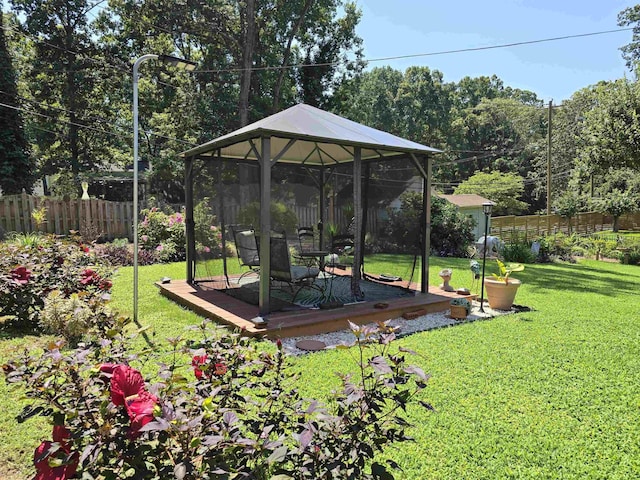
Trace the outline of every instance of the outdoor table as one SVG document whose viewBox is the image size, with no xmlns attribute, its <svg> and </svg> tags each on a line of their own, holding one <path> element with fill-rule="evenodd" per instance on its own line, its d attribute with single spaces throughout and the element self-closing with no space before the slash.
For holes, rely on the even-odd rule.
<svg viewBox="0 0 640 480">
<path fill-rule="evenodd" d="M 312 259 L 319 258 L 319 267 L 321 271 L 324 271 L 324 263 L 325 257 L 330 254 L 328 251 L 314 250 L 309 250 L 300 252 L 296 255 L 303 259 Z"/>
</svg>

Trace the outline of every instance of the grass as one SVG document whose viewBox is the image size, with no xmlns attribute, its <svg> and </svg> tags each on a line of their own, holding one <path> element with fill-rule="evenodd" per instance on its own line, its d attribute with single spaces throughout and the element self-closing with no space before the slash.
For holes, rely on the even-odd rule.
<svg viewBox="0 0 640 480">
<path fill-rule="evenodd" d="M 640 271 L 638 267 L 586 260 L 578 264 L 529 265 L 516 275 L 524 282 L 515 301 L 533 307 L 534 311 L 417 334 L 398 340 L 397 344 L 417 351 L 421 356 L 413 360 L 434 376 L 422 397 L 437 408 L 436 414 L 410 409 L 415 442 L 399 445 L 385 453 L 405 469 L 396 477 L 406 479 L 507 479 L 512 478 L 623 479 L 640 477 L 640 428 L 637 418 L 640 407 L 640 301 L 638 297 Z M 0 381 L 0 438 L 0 463 L 10 466 L 3 473 L 6 478 L 25 478 L 32 471 L 30 466 L 33 449 L 51 431 L 41 419 L 17 426 L 13 417 L 20 411 L 20 399 Z M 184 326 L 198 322 L 200 318 L 159 296 L 153 282 L 163 277 L 185 278 L 184 263 L 141 267 L 139 313 L 140 322 L 153 326 L 148 336 L 153 341 L 180 334 Z M 303 376 L 299 384 L 306 396 L 323 397 L 339 384 L 334 372 L 355 369 L 351 351 L 330 351 L 293 359 L 293 368 Z M 432 258 L 430 272 L 430 285 L 440 284 L 439 269 L 453 267 L 452 286 L 472 286 L 468 260 Z M 377 255 L 367 259 L 367 272 L 397 274 L 406 279 L 413 258 L 391 255 Z M 114 280 L 113 306 L 124 313 L 131 314 L 132 268 L 122 268 Z M 0 358 L 3 362 L 22 347 L 33 348 L 47 338 L 26 336 L 12 338 L 7 335 L 0 337 Z M 487 263 L 487 272 L 495 271 L 493 262 Z"/>
</svg>

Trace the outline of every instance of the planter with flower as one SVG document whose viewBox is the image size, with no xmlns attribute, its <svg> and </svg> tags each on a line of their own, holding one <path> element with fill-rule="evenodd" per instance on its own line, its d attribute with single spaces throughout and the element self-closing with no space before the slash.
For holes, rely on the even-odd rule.
<svg viewBox="0 0 640 480">
<path fill-rule="evenodd" d="M 513 304 L 517 291 L 521 284 L 520 280 L 510 277 L 513 272 L 524 271 L 524 265 L 515 263 L 509 264 L 505 264 L 499 260 L 496 260 L 499 270 L 499 274 L 494 274 L 489 278 L 485 278 L 484 284 L 490 308 L 501 310 L 510 310 Z"/>
<path fill-rule="evenodd" d="M 471 308 L 471 302 L 466 298 L 460 297 L 462 298 L 453 298 L 450 302 L 450 316 L 455 319 L 460 320 L 466 319 L 470 312 Z"/>
</svg>

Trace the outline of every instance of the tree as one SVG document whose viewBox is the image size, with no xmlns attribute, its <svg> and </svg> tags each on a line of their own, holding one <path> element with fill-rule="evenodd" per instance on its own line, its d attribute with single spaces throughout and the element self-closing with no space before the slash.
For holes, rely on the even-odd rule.
<svg viewBox="0 0 640 480">
<path fill-rule="evenodd" d="M 584 128 L 583 132 L 585 143 L 579 150 L 579 154 L 583 163 L 589 167 L 591 174 L 601 174 L 612 168 L 640 168 L 640 150 L 638 146 L 640 142 L 640 85 L 636 82 L 631 82 L 626 79 L 621 79 L 614 82 L 601 82 L 594 88 L 595 102 L 594 107 L 585 113 Z"/>
<path fill-rule="evenodd" d="M 476 194 L 486 198 L 495 204 L 493 211 L 495 215 L 516 215 L 527 209 L 528 205 L 524 202 L 518 199 L 522 196 L 524 189 L 523 178 L 513 173 L 502 173 L 498 171 L 494 171 L 490 173 L 478 172 L 462 183 L 455 190 L 454 194 Z"/>
<path fill-rule="evenodd" d="M 562 195 L 557 197 L 553 203 L 554 211 L 559 215 L 568 220 L 569 232 L 570 234 L 572 230 L 572 218 L 576 216 L 579 212 L 583 211 L 588 202 L 587 198 L 573 190 L 568 190 Z"/>
<path fill-rule="evenodd" d="M 618 25 L 622 27 L 633 25 L 633 33 L 632 42 L 626 45 L 621 48 L 623 58 L 626 60 L 627 67 L 631 70 L 636 70 L 638 67 L 638 62 L 640 59 L 640 4 L 627 8 L 618 14 Z"/>
<path fill-rule="evenodd" d="M 594 201 L 594 205 L 597 211 L 613 216 L 613 231 L 617 232 L 619 228 L 619 219 L 622 215 L 636 211 L 639 206 L 639 197 L 631 192 L 630 191 L 622 192 L 616 189 Z"/>
<path fill-rule="evenodd" d="M 0 104 L 0 132 L 0 185 L 3 194 L 8 195 L 21 193 L 24 188 L 29 194 L 32 190 L 35 179 L 35 164 L 30 155 L 27 141 L 24 134 L 22 118 L 17 108 L 19 104 L 18 99 L 16 81 L 12 60 L 8 52 L 3 20 L 2 5 L 0 0 L 0 66 Z"/>
</svg>

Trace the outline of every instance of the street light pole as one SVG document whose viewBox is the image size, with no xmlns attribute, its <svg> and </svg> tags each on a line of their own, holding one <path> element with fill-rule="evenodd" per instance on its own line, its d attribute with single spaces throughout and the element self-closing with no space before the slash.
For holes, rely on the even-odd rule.
<svg viewBox="0 0 640 480">
<path fill-rule="evenodd" d="M 481 288 L 480 311 L 484 314 L 484 281 L 485 275 L 486 253 L 488 231 L 488 227 L 489 219 L 491 215 L 493 204 L 492 202 L 487 202 L 482 204 L 483 210 L 485 217 L 485 232 L 484 237 L 483 256 L 482 271 Z"/>
<path fill-rule="evenodd" d="M 133 260 L 134 274 L 133 287 L 133 319 L 137 324 L 138 316 L 138 221 L 139 205 L 138 182 L 139 162 L 138 158 L 139 140 L 138 109 L 138 71 L 141 64 L 148 60 L 152 60 L 159 59 L 163 62 L 191 71 L 195 68 L 196 63 L 166 55 L 146 54 L 136 59 L 133 66 L 133 133 L 134 137 L 133 142 L 133 237 L 134 245 Z"/>
</svg>

